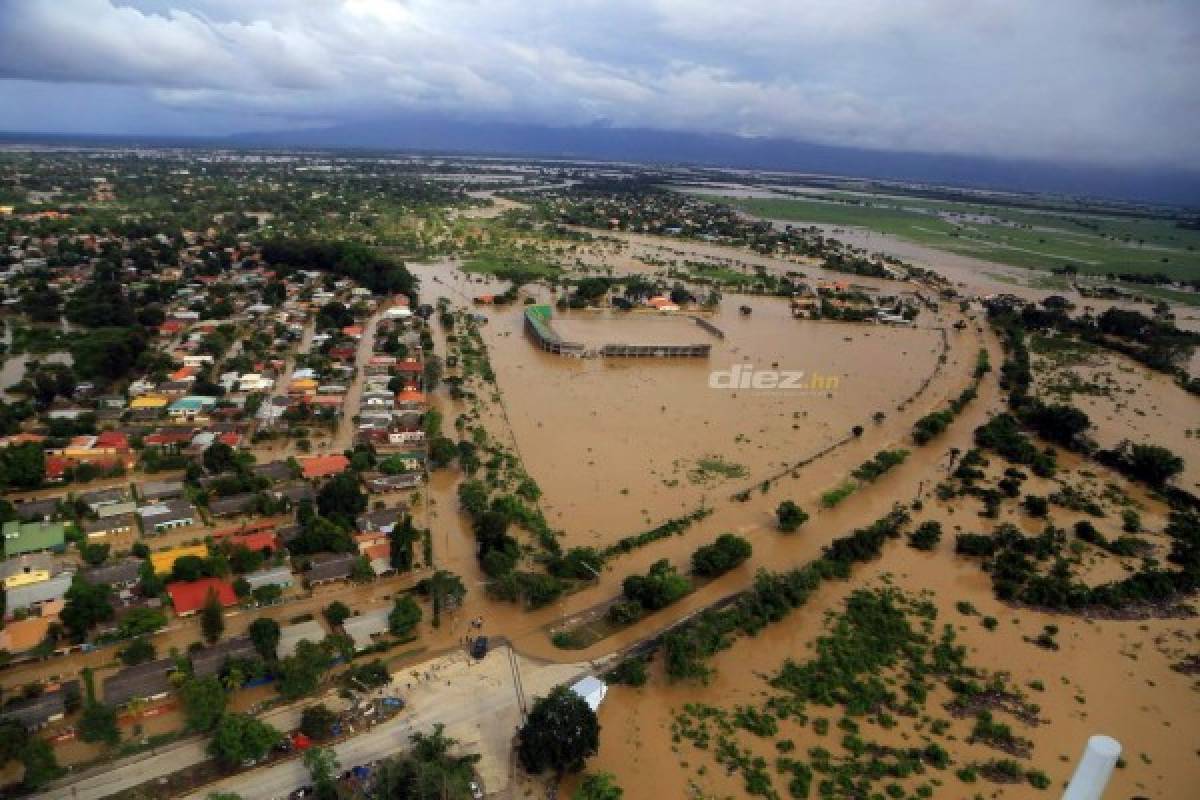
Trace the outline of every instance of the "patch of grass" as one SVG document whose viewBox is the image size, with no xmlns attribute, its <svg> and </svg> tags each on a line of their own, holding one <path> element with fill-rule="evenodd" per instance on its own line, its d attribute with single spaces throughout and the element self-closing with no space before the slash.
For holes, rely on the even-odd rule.
<svg viewBox="0 0 1200 800">
<path fill-rule="evenodd" d="M 744 466 L 724 460 L 721 456 L 706 456 L 697 460 L 696 464 L 688 473 L 689 482 L 696 485 L 705 485 L 725 480 L 746 477 L 747 471 Z"/>
<path fill-rule="evenodd" d="M 856 491 L 859 485 L 856 482 L 848 480 L 838 486 L 824 492 L 821 496 L 820 501 L 822 506 L 826 508 L 831 508 L 835 507 Z"/>
</svg>

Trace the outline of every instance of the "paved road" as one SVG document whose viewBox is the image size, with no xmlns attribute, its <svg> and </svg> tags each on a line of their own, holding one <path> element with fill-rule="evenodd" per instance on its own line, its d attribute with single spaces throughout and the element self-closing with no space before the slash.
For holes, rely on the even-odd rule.
<svg viewBox="0 0 1200 800">
<path fill-rule="evenodd" d="M 207 759 L 207 739 L 190 739 L 152 751 L 135 755 L 89 771 L 79 780 L 35 796 L 41 800 L 98 800 L 139 785 L 162 775 L 166 775 Z M 282 730 L 290 730 L 299 725 L 300 711 L 296 706 L 265 713 L 261 719 Z"/>
<path fill-rule="evenodd" d="M 374 352 L 373 347 L 376 329 L 384 311 L 390 306 L 390 300 L 384 299 L 379 307 L 363 324 L 363 333 L 358 343 L 355 364 L 355 375 L 347 390 L 337 428 L 328 448 L 330 452 L 339 453 L 352 448 L 357 427 L 354 417 L 358 414 L 365 380 L 366 368 Z"/>
</svg>

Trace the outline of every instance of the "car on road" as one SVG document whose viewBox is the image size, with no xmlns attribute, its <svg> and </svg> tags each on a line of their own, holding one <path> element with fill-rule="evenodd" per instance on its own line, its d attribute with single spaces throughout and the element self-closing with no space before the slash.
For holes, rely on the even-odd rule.
<svg viewBox="0 0 1200 800">
<path fill-rule="evenodd" d="M 475 781 L 470 781 L 469 787 L 474 800 L 482 800 L 484 794 L 479 784 Z"/>
<path fill-rule="evenodd" d="M 487 655 L 489 642 L 487 636 L 478 636 L 473 639 L 471 643 L 471 656 L 476 659 L 482 659 Z"/>
</svg>

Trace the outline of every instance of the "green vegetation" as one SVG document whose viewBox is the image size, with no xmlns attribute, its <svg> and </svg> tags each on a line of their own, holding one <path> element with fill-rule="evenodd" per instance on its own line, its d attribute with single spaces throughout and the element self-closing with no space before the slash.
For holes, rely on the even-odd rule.
<svg viewBox="0 0 1200 800">
<path fill-rule="evenodd" d="M 829 193 L 809 199 L 726 198 L 730 204 L 762 217 L 817 224 L 865 228 L 938 249 L 989 261 L 1038 270 L 1068 270 L 1091 275 L 1126 274 L 1151 275 L 1160 273 L 1178 278 L 1192 278 L 1200 268 L 1200 236 L 1167 220 L 1126 215 L 1109 216 L 1042 211 L 1036 209 L 877 196 L 867 198 Z"/>
<path fill-rule="evenodd" d="M 599 745 L 599 726 L 596 715 L 583 698 L 567 687 L 560 686 L 535 701 L 526 721 L 520 730 L 517 754 L 521 764 L 530 774 L 538 774 L 549 769 L 559 774 L 582 770 L 585 760 L 597 752 Z"/>
<path fill-rule="evenodd" d="M 749 558 L 752 553 L 752 547 L 749 541 L 732 533 L 723 533 L 711 544 L 700 547 L 692 554 L 692 571 L 695 575 L 712 578 L 721 575 L 738 566 Z"/>
<path fill-rule="evenodd" d="M 673 679 L 706 679 L 710 671 L 704 660 L 731 644 L 734 633 L 754 634 L 770 623 L 779 621 L 793 609 L 803 605 L 823 580 L 848 577 L 854 563 L 871 560 L 878 557 L 886 540 L 900 536 L 909 519 L 906 511 L 896 509 L 870 525 L 833 540 L 820 558 L 802 567 L 783 573 L 758 571 L 753 587 L 722 608 L 706 610 L 666 634 L 662 639 L 667 675 Z"/>
<path fill-rule="evenodd" d="M 1032 745 L 1014 732 L 1014 723 L 1037 724 L 1039 711 L 1010 685 L 1004 672 L 990 674 L 967 663 L 967 649 L 957 643 L 953 625 L 936 628 L 937 607 L 925 597 L 913 597 L 893 589 L 857 590 L 846 599 L 844 609 L 827 622 L 828 632 L 816 639 L 814 655 L 804 663 L 789 658 L 768 680 L 770 688 L 760 705 L 740 705 L 730 710 L 699 703 L 686 703 L 672 723 L 673 740 L 692 744 L 698 756 L 709 755 L 723 770 L 741 775 L 745 795 L 774 798 L 782 796 L 774 781 L 780 780 L 793 798 L 826 797 L 931 797 L 941 782 L 936 773 L 952 769 L 953 759 L 937 737 L 950 738 L 951 718 L 973 716 L 976 723 L 969 740 L 1021 758 L 1029 757 Z M 840 709 L 841 740 L 798 753 L 793 740 L 783 738 L 783 724 L 810 726 L 819 737 L 830 734 L 829 719 L 812 713 Z M 897 748 L 885 732 L 895 726 L 897 717 L 921 718 L 921 741 Z M 743 734 L 773 742 L 778 755 L 772 763 L 759 755 L 761 748 L 743 745 Z M 948 718 L 935 718 L 934 689 L 949 691 Z M 1030 769 L 1032 786 L 1044 776 Z M 995 773 L 980 769 L 988 780 L 999 780 Z M 1016 773 L 1024 777 L 1027 770 L 1018 766 Z M 1001 721 L 1000 712 L 1014 720 Z"/>
<path fill-rule="evenodd" d="M 833 488 L 822 493 L 820 500 L 822 506 L 826 508 L 832 508 L 838 505 L 857 490 L 859 485 L 853 481 L 846 481 Z"/>
<path fill-rule="evenodd" d="M 782 532 L 790 533 L 795 531 L 809 519 L 808 513 L 802 510 L 797 504 L 790 500 L 785 500 L 779 504 L 776 510 L 777 525 Z"/>
<path fill-rule="evenodd" d="M 431 734 L 414 733 L 409 737 L 413 746 L 401 754 L 384 761 L 378 766 L 375 796 L 382 798 L 409 798 L 413 800 L 472 800 L 471 785 L 479 755 L 451 755 L 461 749 L 457 741 L 444 735 L 441 724 L 435 726 Z"/>
</svg>

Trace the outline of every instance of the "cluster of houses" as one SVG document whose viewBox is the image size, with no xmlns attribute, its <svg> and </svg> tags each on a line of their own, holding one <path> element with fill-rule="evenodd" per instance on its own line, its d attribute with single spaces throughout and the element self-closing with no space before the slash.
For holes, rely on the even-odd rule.
<svg viewBox="0 0 1200 800">
<path fill-rule="evenodd" d="M 358 408 L 355 412 L 357 441 L 372 446 L 387 467 L 385 472 L 367 477 L 367 487 L 373 494 L 412 489 L 421 484 L 425 465 L 425 434 L 421 421 L 428 407 L 425 391 L 425 372 L 420 338 L 413 324 L 417 317 L 405 302 L 384 311 L 377 326 L 371 354 L 364 368 L 363 387 Z M 403 357 L 387 353 L 388 341 L 398 341 L 404 351 Z"/>
<path fill-rule="evenodd" d="M 298 591 L 349 580 L 364 561 L 376 577 L 394 574 L 389 535 L 407 512 L 403 505 L 366 512 L 357 518 L 353 552 L 317 554 L 296 559 L 288 558 L 287 546 L 300 532 L 300 526 L 275 519 L 248 518 L 227 527 L 204 526 L 206 514 L 189 500 L 187 487 L 179 481 L 146 481 L 134 486 L 99 490 L 74 496 L 14 504 L 17 518 L 4 523 L 0 582 L 4 596 L 4 625 L 0 629 L 0 648 L 15 662 L 90 648 L 50 635 L 67 602 L 67 593 L 78 579 L 108 587 L 115 615 L 92 632 L 91 641 L 121 634 L 125 620 L 140 609 L 152 609 L 184 618 L 196 613 L 214 598 L 224 608 L 277 602 Z M 118 706 L 136 698 L 152 699 L 170 690 L 169 674 L 178 667 L 172 658 L 122 669 L 104 680 L 103 701 Z M 289 485 L 304 486 L 310 499 L 316 486 L 350 467 L 345 455 L 306 458 L 295 464 L 262 465 L 263 474 L 275 474 Z M 262 555 L 259 568 L 226 576 L 181 576 L 181 562 L 199 563 L 240 548 Z M 53 721 L 62 704 L 43 702 L 39 704 L 17 703 L 0 708 L 0 719 L 13 718 L 36 728 Z M 248 646 L 243 636 L 191 654 L 197 675 L 218 668 L 234 650 Z M 368 614 L 349 623 L 346 632 L 363 648 L 387 629 L 385 612 Z M 83 562 L 79 548 L 88 543 L 109 543 L 122 554 L 93 567 Z M 147 573 L 166 583 L 161 595 L 145 595 L 140 588 Z M 320 625 L 304 634 L 314 642 L 326 636 Z M 148 546 L 143 558 L 131 553 L 134 541 Z M 43 695 L 70 689 L 47 685 Z M 286 656 L 286 636 L 280 652 Z"/>
<path fill-rule="evenodd" d="M 889 294 L 883 294 L 873 287 L 854 284 L 844 281 L 820 280 L 811 286 L 803 283 L 796 285 L 790 300 L 790 306 L 793 317 L 800 319 L 818 319 L 829 318 L 873 322 L 890 325 L 911 326 L 923 305 L 932 305 L 920 293 L 908 291 Z"/>
</svg>

